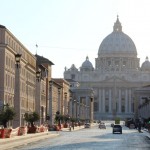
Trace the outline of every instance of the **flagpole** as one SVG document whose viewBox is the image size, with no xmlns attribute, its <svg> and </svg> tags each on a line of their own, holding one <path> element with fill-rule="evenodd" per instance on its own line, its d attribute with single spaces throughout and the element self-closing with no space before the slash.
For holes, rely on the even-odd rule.
<svg viewBox="0 0 150 150">
<path fill-rule="evenodd" d="M 36 43 L 35 47 L 36 45 L 36 55 L 37 53 L 38 45 Z"/>
</svg>

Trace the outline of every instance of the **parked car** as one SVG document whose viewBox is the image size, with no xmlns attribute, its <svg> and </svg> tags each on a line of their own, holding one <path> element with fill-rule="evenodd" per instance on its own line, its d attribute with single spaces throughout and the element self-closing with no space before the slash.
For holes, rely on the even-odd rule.
<svg viewBox="0 0 150 150">
<path fill-rule="evenodd" d="M 100 123 L 99 126 L 100 129 L 106 129 L 106 127 L 105 123 Z"/>
<path fill-rule="evenodd" d="M 114 125 L 113 128 L 113 134 L 117 132 L 118 133 L 122 134 L 122 126 L 117 124 L 118 125 Z"/>
<path fill-rule="evenodd" d="M 91 128 L 90 123 L 85 123 L 84 127 L 86 128 L 90 128 L 90 126 Z"/>
</svg>

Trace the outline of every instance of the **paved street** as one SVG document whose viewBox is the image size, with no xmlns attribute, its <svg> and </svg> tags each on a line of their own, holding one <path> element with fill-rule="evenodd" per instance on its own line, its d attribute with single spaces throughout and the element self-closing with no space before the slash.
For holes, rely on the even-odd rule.
<svg viewBox="0 0 150 150">
<path fill-rule="evenodd" d="M 47 139 L 43 141 L 39 141 L 28 145 L 19 147 L 13 150 L 50 150 L 48 149 L 57 150 L 100 150 L 98 149 L 107 150 L 134 150 L 149 150 L 150 148 L 150 139 L 146 136 L 147 132 L 140 133 L 139 134 L 137 130 L 133 129 L 132 130 L 127 128 L 123 126 L 123 134 L 112 134 L 112 128 L 110 127 L 110 123 L 106 123 L 107 129 L 99 129 L 97 125 L 89 129 L 83 129 L 76 131 L 73 132 L 65 131 L 60 132 L 60 136 L 55 137 L 50 139 Z"/>
</svg>

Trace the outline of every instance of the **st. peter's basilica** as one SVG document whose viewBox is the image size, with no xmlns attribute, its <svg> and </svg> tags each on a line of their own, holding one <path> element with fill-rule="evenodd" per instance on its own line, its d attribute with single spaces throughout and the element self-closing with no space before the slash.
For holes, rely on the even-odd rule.
<svg viewBox="0 0 150 150">
<path fill-rule="evenodd" d="M 122 30 L 122 26 L 120 22 L 118 16 L 113 28 L 113 32 L 104 38 L 99 47 L 98 52 L 98 56 L 95 60 L 95 69 L 90 61 L 88 55 L 85 60 L 79 69 L 73 64 L 69 69 L 66 68 L 64 72 L 64 79 L 71 79 L 76 81 L 80 83 L 80 88 L 85 88 L 89 87 L 94 89 L 94 119 L 111 119 L 115 116 L 119 116 L 117 117 L 124 118 L 133 117 L 134 113 L 135 106 L 134 97 L 134 91 L 136 88 L 145 86 L 150 84 L 150 63 L 147 56 L 140 68 L 140 58 L 137 58 L 137 50 L 135 45 L 132 39 L 126 34 Z"/>
</svg>

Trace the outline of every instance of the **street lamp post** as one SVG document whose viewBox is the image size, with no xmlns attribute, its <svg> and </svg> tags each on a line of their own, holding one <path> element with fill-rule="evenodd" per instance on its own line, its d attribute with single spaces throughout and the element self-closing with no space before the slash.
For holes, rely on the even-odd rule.
<svg viewBox="0 0 150 150">
<path fill-rule="evenodd" d="M 19 126 L 21 126 L 21 107 L 20 92 L 20 66 L 21 54 L 15 54 L 16 67 L 15 68 L 15 83 L 14 98 L 14 109 L 16 113 L 16 115 L 14 119 L 13 126 L 15 128 Z"/>
<path fill-rule="evenodd" d="M 90 106 L 91 104 L 90 109 L 90 119 L 92 123 L 93 121 L 93 97 L 90 98 L 90 104 L 91 102 Z"/>
<path fill-rule="evenodd" d="M 39 68 L 37 72 L 36 70 L 36 82 L 37 80 L 36 85 L 36 99 L 35 106 L 36 112 L 39 114 L 40 118 L 38 122 L 40 126 L 41 124 L 41 81 L 40 83 L 41 79 L 41 71 Z"/>
<path fill-rule="evenodd" d="M 54 122 L 53 114 L 52 107 L 52 100 L 53 102 L 52 98 L 53 94 L 52 96 L 53 91 L 52 93 L 53 85 L 53 81 L 51 81 L 53 80 L 49 81 L 49 117 L 50 115 L 49 123 L 51 126 Z"/>
<path fill-rule="evenodd" d="M 58 111 L 61 112 L 61 102 L 60 98 L 61 92 L 61 88 L 59 86 L 58 91 Z"/>
<path fill-rule="evenodd" d="M 64 104 L 64 114 L 68 114 L 68 110 L 66 109 L 68 108 L 67 105 L 67 92 L 65 92 L 64 95 L 65 95 Z"/>
<path fill-rule="evenodd" d="M 38 71 L 36 73 L 36 78 L 38 82 L 41 80 L 41 70 L 39 68 Z"/>
</svg>

